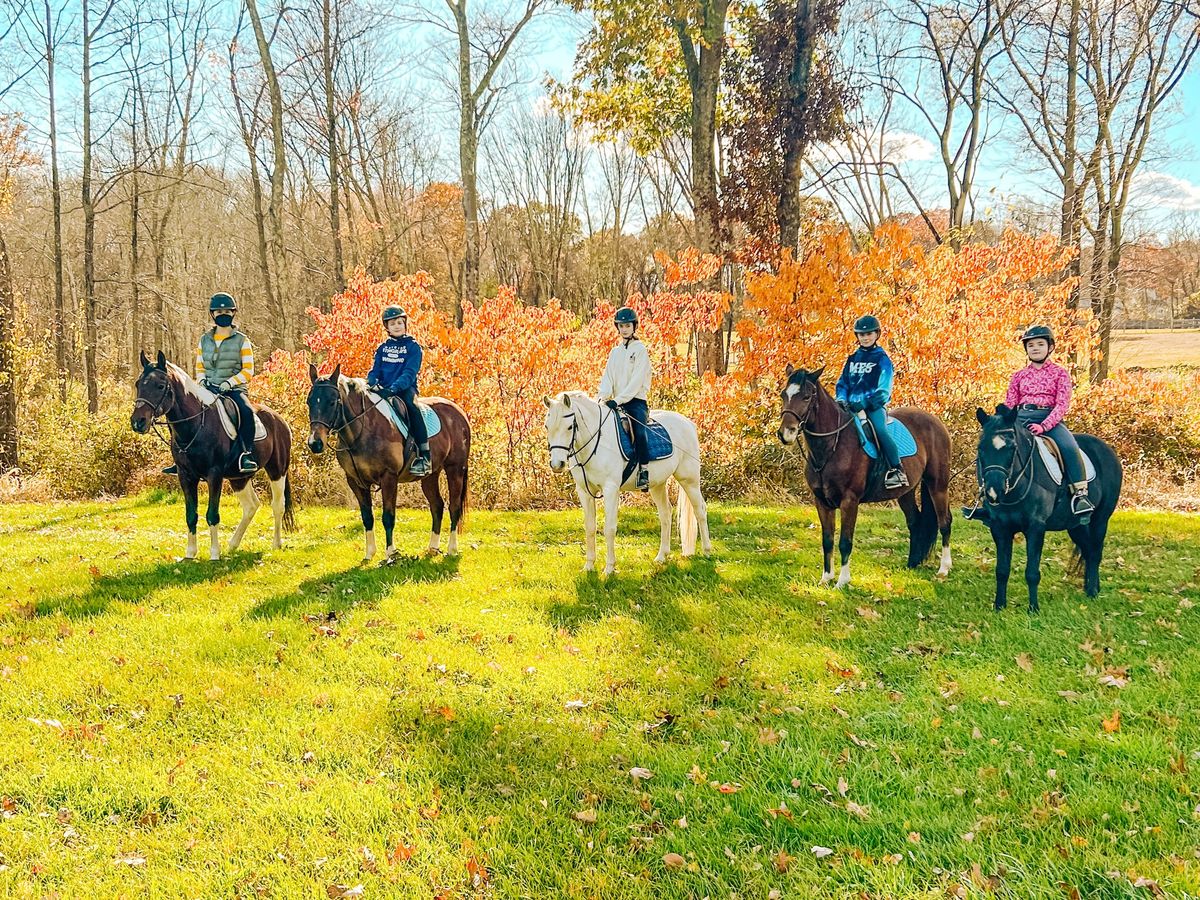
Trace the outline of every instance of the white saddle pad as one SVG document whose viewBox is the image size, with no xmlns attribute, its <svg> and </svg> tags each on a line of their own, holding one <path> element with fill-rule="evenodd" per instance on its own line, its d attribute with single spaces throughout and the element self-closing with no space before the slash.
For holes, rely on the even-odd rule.
<svg viewBox="0 0 1200 900">
<path fill-rule="evenodd" d="M 1053 447 L 1051 439 L 1039 435 L 1036 440 L 1044 466 L 1055 484 L 1062 484 L 1063 473 Z M 1092 461 L 1088 455 L 1081 450 L 1081 456 L 1083 457 L 1085 477 L 1089 483 L 1096 478 L 1096 470 Z"/>
<path fill-rule="evenodd" d="M 236 439 L 237 435 L 236 423 L 231 417 L 225 403 L 218 398 L 215 402 L 220 420 L 225 431 L 230 440 Z M 256 412 L 254 416 L 255 426 L 255 441 L 262 441 L 267 437 L 265 426 Z"/>
</svg>

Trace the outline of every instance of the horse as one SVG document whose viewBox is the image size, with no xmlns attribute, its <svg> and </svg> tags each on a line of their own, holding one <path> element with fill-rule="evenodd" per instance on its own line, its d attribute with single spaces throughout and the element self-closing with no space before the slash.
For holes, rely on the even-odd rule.
<svg viewBox="0 0 1200 900">
<path fill-rule="evenodd" d="M 1096 597 L 1100 589 L 1099 572 L 1109 521 L 1119 499 L 1123 476 L 1121 463 L 1110 445 L 1091 435 L 1075 434 L 1080 448 L 1093 463 L 1097 476 L 1089 484 L 1089 497 L 1095 508 L 1087 525 L 1071 512 L 1069 492 L 1053 481 L 1042 460 L 1031 433 L 1017 421 L 1017 410 L 1000 404 L 993 415 L 978 407 L 975 414 L 982 428 L 976 459 L 981 477 L 981 492 L 997 554 L 994 609 L 998 611 L 1007 607 L 1007 587 L 1010 574 L 1014 536 L 1019 532 L 1026 536 L 1027 554 L 1025 577 L 1029 592 L 1028 612 L 1039 612 L 1038 589 L 1045 532 L 1066 530 L 1074 543 L 1074 569 L 1084 568 L 1084 587 L 1087 597 Z"/>
<path fill-rule="evenodd" d="M 814 499 L 822 531 L 823 566 L 822 585 L 833 579 L 832 549 L 836 513 L 842 513 L 839 545 L 841 568 L 835 587 L 842 588 L 850 584 L 850 559 L 859 504 L 896 500 L 905 515 L 910 538 L 907 566 L 915 569 L 930 556 L 939 530 L 943 541 L 938 577 L 947 577 L 952 565 L 950 546 L 951 520 L 948 491 L 950 476 L 950 435 L 940 419 L 919 409 L 897 408 L 891 414 L 907 426 L 918 446 L 915 455 L 900 459 L 910 486 L 887 490 L 871 476 L 874 461 L 862 448 L 852 427 L 854 415 L 841 408 L 819 382 L 825 367 L 811 372 L 788 365 L 782 397 L 781 423 L 776 436 L 786 446 L 794 445 L 802 434 L 807 448 L 805 477 Z M 921 503 L 917 504 L 918 485 Z"/>
<path fill-rule="evenodd" d="M 311 388 L 307 400 L 311 430 L 306 443 L 313 454 L 320 455 L 334 434 L 337 438 L 336 455 L 358 504 L 365 533 L 364 563 L 370 562 L 376 552 L 371 490 L 377 484 L 381 490 L 387 561 L 395 558 L 394 531 L 398 483 L 419 480 L 408 471 L 414 455 L 406 451 L 406 440 L 369 397 L 365 380 L 343 376 L 339 364 L 328 377 L 320 377 L 315 366 L 309 365 Z M 440 397 L 421 397 L 421 402 L 434 410 L 441 422 L 441 430 L 430 438 L 431 472 L 419 481 L 431 511 L 432 525 L 428 553 L 438 554 L 445 503 L 440 492 L 439 475 L 445 471 L 450 507 L 450 534 L 447 549 L 449 556 L 458 554 L 457 540 L 468 503 L 468 463 L 472 432 L 465 412 L 456 402 Z"/>
<path fill-rule="evenodd" d="M 242 517 L 227 545 L 230 553 L 236 550 L 260 505 L 253 484 L 253 475 L 242 474 L 231 451 L 235 442 L 225 432 L 217 409 L 218 397 L 191 377 L 181 368 L 169 362 L 160 350 L 154 363 L 142 352 L 139 358 L 144 368 L 136 383 L 136 398 L 130 420 L 132 431 L 142 435 L 163 419 L 171 434 L 169 443 L 185 500 L 185 516 L 188 529 L 187 559 L 197 558 L 198 486 L 201 479 L 208 484 L 207 522 L 210 530 L 210 560 L 219 560 L 219 510 L 223 481 L 228 480 L 242 506 Z M 265 437 L 255 443 L 256 458 L 270 480 L 274 521 L 273 549 L 282 548 L 282 530 L 295 531 L 295 522 L 289 471 L 292 439 L 291 429 L 279 415 L 264 405 L 255 405 L 256 412 L 266 431 Z M 235 418 L 236 406 L 228 413 Z"/>
<path fill-rule="evenodd" d="M 636 475 L 622 478 L 627 467 L 618 442 L 618 416 L 582 391 L 567 391 L 552 398 L 544 397 L 551 469 L 558 473 L 570 466 L 585 517 L 585 571 L 594 571 L 596 556 L 596 500 L 603 496 L 605 511 L 604 531 L 607 553 L 604 575 L 615 572 L 615 540 L 620 490 L 634 490 Z M 660 528 L 660 547 L 654 562 L 662 564 L 670 552 L 672 524 L 667 482 L 673 477 L 679 487 L 677 510 L 682 556 L 694 554 L 698 529 L 704 553 L 711 553 L 706 504 L 700 488 L 700 450 L 697 429 L 691 420 L 675 412 L 652 410 L 652 418 L 666 428 L 674 448 L 668 457 L 648 463 L 649 491 L 657 509 Z"/>
</svg>

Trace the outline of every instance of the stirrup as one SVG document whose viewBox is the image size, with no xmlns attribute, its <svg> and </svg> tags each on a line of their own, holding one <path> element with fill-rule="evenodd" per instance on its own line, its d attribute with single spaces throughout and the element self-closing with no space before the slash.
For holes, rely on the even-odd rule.
<svg viewBox="0 0 1200 900">
<path fill-rule="evenodd" d="M 649 490 L 649 481 L 648 470 L 644 467 L 639 467 L 639 470 L 636 483 L 638 490 L 645 492 Z"/>
<path fill-rule="evenodd" d="M 239 471 L 243 474 L 251 474 L 259 471 L 259 466 L 250 453 L 246 452 L 241 454 L 238 465 Z"/>
<path fill-rule="evenodd" d="M 884 483 L 885 488 L 892 489 L 909 486 L 909 482 L 902 468 L 897 468 L 889 470 L 885 476 Z"/>
<path fill-rule="evenodd" d="M 1096 510 L 1086 493 L 1074 493 L 1071 499 L 1071 510 L 1072 514 L 1080 517 L 1089 516 Z"/>
<path fill-rule="evenodd" d="M 409 466 L 409 474 L 418 477 L 424 477 L 428 475 L 430 470 L 430 462 L 423 456 L 417 456 Z"/>
</svg>

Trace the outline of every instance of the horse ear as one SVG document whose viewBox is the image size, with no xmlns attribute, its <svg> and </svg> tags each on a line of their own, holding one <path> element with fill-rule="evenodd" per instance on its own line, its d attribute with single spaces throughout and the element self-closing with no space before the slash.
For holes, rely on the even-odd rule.
<svg viewBox="0 0 1200 900">
<path fill-rule="evenodd" d="M 996 407 L 996 414 L 1007 421 L 1015 420 L 1017 413 L 1017 409 L 1011 409 L 1006 405 L 1002 403 Z"/>
<path fill-rule="evenodd" d="M 160 350 L 157 355 L 157 367 L 160 369 L 165 371 L 167 367 L 167 362 L 166 357 L 164 352 Z"/>
<path fill-rule="evenodd" d="M 977 407 L 976 412 L 976 418 L 981 425 L 985 424 L 990 417 L 986 410 L 980 407 Z"/>
<path fill-rule="evenodd" d="M 318 380 L 319 376 L 318 370 L 315 365 L 310 363 L 309 367 L 309 371 L 310 383 L 314 383 Z"/>
<path fill-rule="evenodd" d="M 549 408 L 552 406 L 551 400 L 548 396 L 544 395 L 543 397 L 543 401 L 546 407 Z"/>
<path fill-rule="evenodd" d="M 818 369 L 809 375 L 810 380 L 814 383 L 818 383 L 822 374 L 825 370 L 826 366 L 823 365 Z"/>
<path fill-rule="evenodd" d="M 140 350 L 140 362 L 144 369 L 150 367 L 151 363 L 144 350 Z"/>
<path fill-rule="evenodd" d="M 341 375 L 341 364 L 339 363 L 335 368 L 331 374 L 330 379 L 333 383 L 338 383 L 340 379 Z"/>
<path fill-rule="evenodd" d="M 563 396 L 563 401 L 564 405 L 568 408 L 571 406 L 570 395 L 565 393 Z"/>
<path fill-rule="evenodd" d="M 791 375 L 795 371 L 796 371 L 794 367 L 789 363 L 785 366 L 785 378 Z"/>
</svg>

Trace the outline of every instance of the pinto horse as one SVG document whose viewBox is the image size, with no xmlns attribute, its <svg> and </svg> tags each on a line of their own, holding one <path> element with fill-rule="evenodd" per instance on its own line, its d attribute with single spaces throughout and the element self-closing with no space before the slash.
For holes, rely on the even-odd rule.
<svg viewBox="0 0 1200 900">
<path fill-rule="evenodd" d="M 1089 496 L 1095 508 L 1088 524 L 1082 524 L 1070 510 L 1070 494 L 1050 478 L 1031 433 L 1018 421 L 1017 410 L 1000 404 L 993 415 L 978 407 L 975 414 L 982 428 L 978 449 L 978 465 L 981 478 L 981 494 L 997 552 L 995 608 L 998 612 L 1007 605 L 1007 588 L 1011 567 L 1015 533 L 1025 534 L 1027 553 L 1025 576 L 1028 589 L 1028 611 L 1039 612 L 1038 589 L 1045 532 L 1066 530 L 1075 544 L 1075 561 L 1084 568 L 1084 587 L 1087 597 L 1095 597 L 1100 591 L 1099 570 L 1109 522 L 1119 500 L 1123 477 L 1121 462 L 1109 445 L 1094 436 L 1076 434 L 1079 447 L 1093 463 L 1097 476 L 1089 484 Z"/>
<path fill-rule="evenodd" d="M 544 398 L 551 469 L 557 472 L 570 468 L 585 515 L 585 571 L 594 571 L 596 554 L 597 499 L 603 496 L 605 511 L 604 533 L 607 551 L 605 575 L 615 572 L 615 540 L 620 490 L 634 488 L 635 475 L 624 478 L 626 463 L 619 446 L 616 415 L 581 391 L 571 391 Z M 649 491 L 657 509 L 660 526 L 660 548 L 654 562 L 663 563 L 669 553 L 671 538 L 671 513 L 667 490 L 668 479 L 674 478 L 679 486 L 677 510 L 682 556 L 694 554 L 698 531 L 704 553 L 711 553 L 706 504 L 700 489 L 700 448 L 696 427 L 689 419 L 675 412 L 654 410 L 652 417 L 666 428 L 674 447 L 670 456 L 648 463 Z"/>
<path fill-rule="evenodd" d="M 321 454 L 333 435 L 337 436 L 336 457 L 358 502 L 365 533 L 364 562 L 369 562 L 376 553 L 371 489 L 377 484 L 381 490 L 387 559 L 391 559 L 396 551 L 393 538 L 398 483 L 419 480 L 431 510 L 432 524 L 429 552 L 438 553 L 445 503 L 440 493 L 439 476 L 445 470 L 449 496 L 450 532 L 447 550 L 450 555 L 458 554 L 457 538 L 468 501 L 468 462 L 472 432 L 465 412 L 453 401 L 438 397 L 422 397 L 420 402 L 432 408 L 441 421 L 441 431 L 430 438 L 431 474 L 419 479 L 408 472 L 413 455 L 406 452 L 406 442 L 389 419 L 370 400 L 365 380 L 342 376 L 340 364 L 326 379 L 319 376 L 316 367 L 309 365 L 311 387 L 307 402 L 311 428 L 307 443 L 313 454 Z"/>
<path fill-rule="evenodd" d="M 228 437 L 216 409 L 217 397 L 159 352 L 155 363 L 141 353 L 142 372 L 136 383 L 137 394 L 131 418 L 131 429 L 140 434 L 148 433 L 159 420 L 165 420 L 170 432 L 170 446 L 184 497 L 188 537 L 186 559 L 197 557 L 198 486 L 201 479 L 208 484 L 207 522 L 210 530 L 210 560 L 219 560 L 219 508 L 223 482 L 228 479 L 242 506 L 242 518 L 229 541 L 229 552 L 236 550 L 260 505 L 253 484 L 253 476 L 240 473 L 232 450 L 234 441 Z M 267 434 L 254 444 L 257 460 L 270 479 L 275 527 L 272 547 L 281 548 L 282 530 L 293 531 L 295 526 L 289 470 L 292 435 L 287 423 L 269 408 L 258 404 L 254 408 Z"/>
<path fill-rule="evenodd" d="M 917 409 L 899 408 L 891 414 L 906 425 L 917 443 L 916 455 L 900 459 L 910 486 L 888 490 L 871 478 L 873 462 L 858 441 L 851 414 L 839 406 L 819 382 L 825 367 L 812 372 L 787 366 L 780 427 L 777 434 L 783 445 L 794 445 L 802 435 L 806 446 L 805 476 L 815 502 L 822 529 L 823 566 L 822 585 L 832 580 L 835 515 L 841 512 L 841 534 L 839 542 L 841 570 L 835 587 L 842 588 L 850 582 L 850 561 L 859 503 L 896 500 L 906 517 L 910 538 L 907 566 L 914 569 L 928 559 L 940 529 L 943 544 L 938 575 L 944 578 L 951 569 L 951 517 L 948 494 L 950 475 L 950 435 L 937 417 Z M 916 494 L 919 486 L 922 501 L 918 507 Z"/>
</svg>

